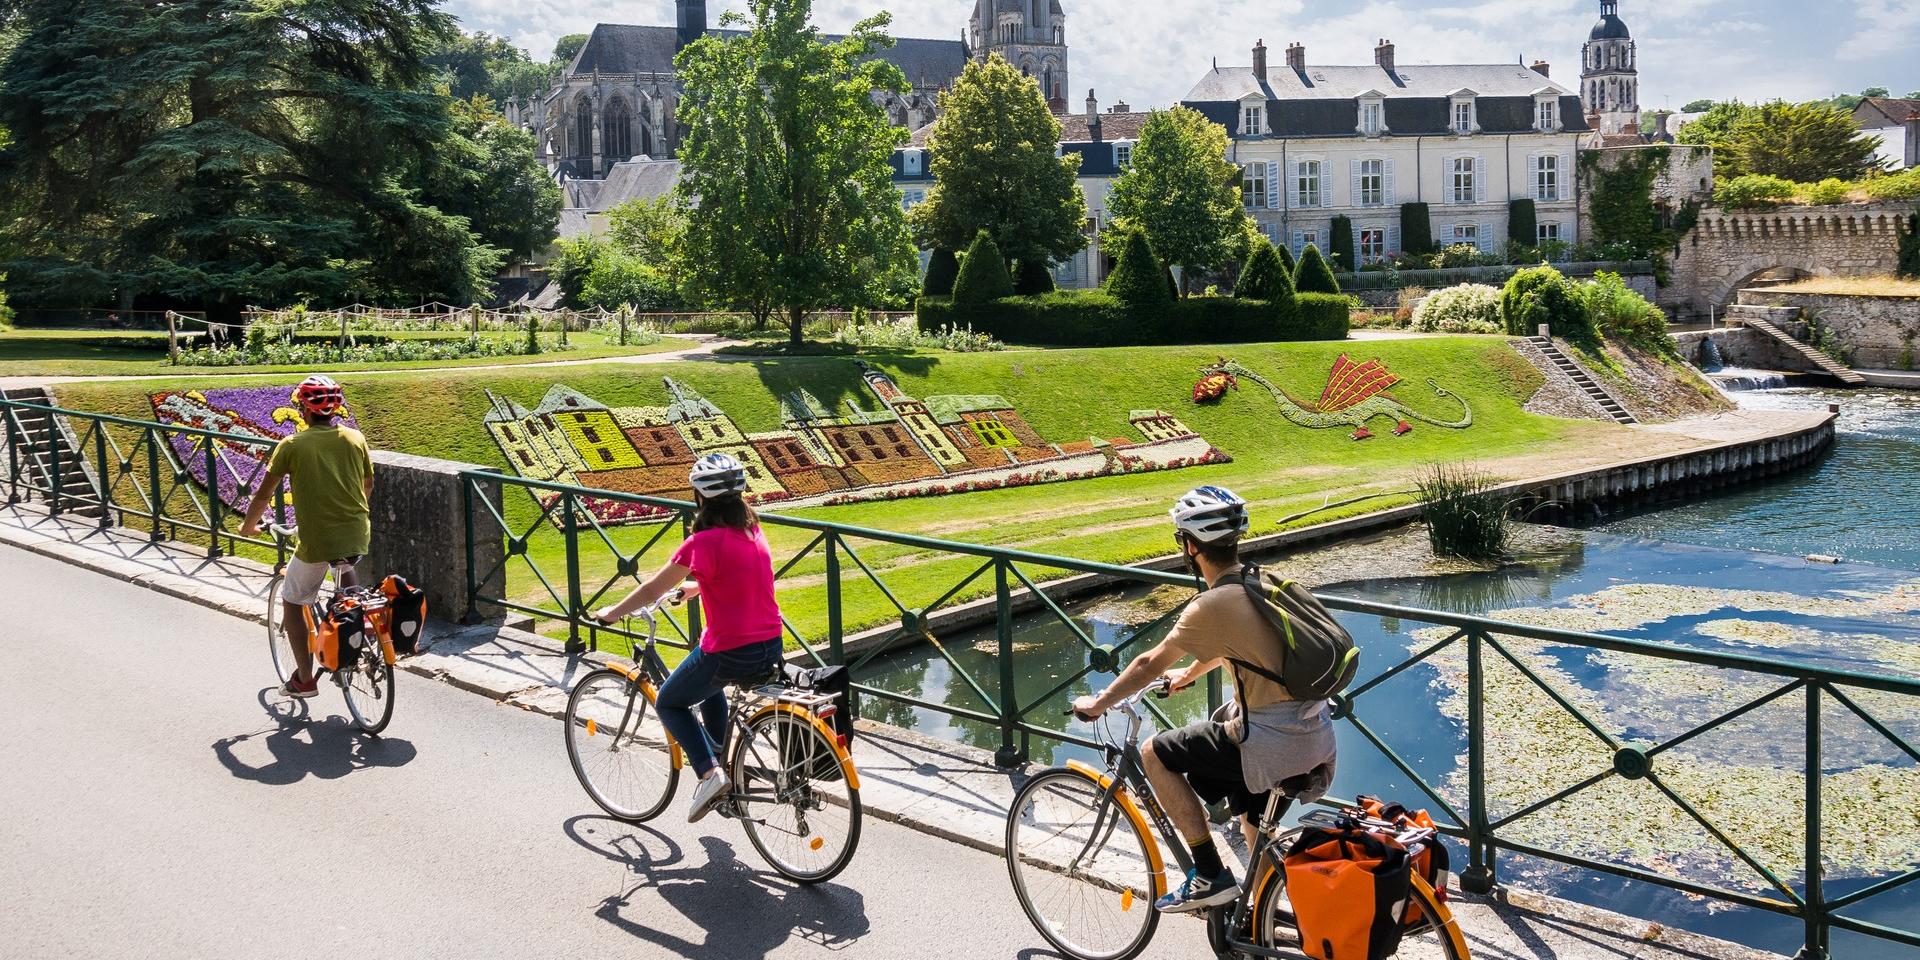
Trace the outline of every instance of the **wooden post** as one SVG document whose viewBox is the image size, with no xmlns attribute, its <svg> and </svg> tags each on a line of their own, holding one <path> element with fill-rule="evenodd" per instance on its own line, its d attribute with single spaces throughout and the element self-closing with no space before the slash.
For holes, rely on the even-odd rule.
<svg viewBox="0 0 1920 960">
<path fill-rule="evenodd" d="M 347 342 L 350 311 L 342 310 L 340 317 L 340 330 L 338 344 L 337 344 L 339 350 L 344 351 Z"/>
<path fill-rule="evenodd" d="M 619 336 L 618 344 L 621 346 L 626 346 L 628 342 L 628 323 L 629 309 L 626 305 L 622 305 L 618 312 Z"/>
<path fill-rule="evenodd" d="M 166 313 L 166 318 L 168 329 L 168 343 L 169 363 L 174 365 L 178 363 L 177 328 L 176 314 L 169 309 Z"/>
<path fill-rule="evenodd" d="M 475 303 L 470 308 L 472 339 L 477 342 L 479 337 L 481 316 L 481 308 L 479 304 Z"/>
</svg>

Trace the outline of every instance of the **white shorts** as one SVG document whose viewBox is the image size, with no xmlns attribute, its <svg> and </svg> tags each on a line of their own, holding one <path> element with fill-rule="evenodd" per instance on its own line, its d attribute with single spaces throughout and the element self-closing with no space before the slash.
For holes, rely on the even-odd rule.
<svg viewBox="0 0 1920 960">
<path fill-rule="evenodd" d="M 321 588 L 332 565 L 326 562 L 308 562 L 295 557 L 288 557 L 280 592 L 280 600 L 284 603 L 307 605 L 317 602 Z"/>
</svg>

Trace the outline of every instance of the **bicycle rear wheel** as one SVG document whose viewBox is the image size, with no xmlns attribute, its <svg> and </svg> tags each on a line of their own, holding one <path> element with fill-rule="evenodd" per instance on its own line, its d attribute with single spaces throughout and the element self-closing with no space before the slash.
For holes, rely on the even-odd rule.
<svg viewBox="0 0 1920 960">
<path fill-rule="evenodd" d="M 1094 778 L 1072 768 L 1054 768 L 1037 774 L 1016 794 L 1008 816 L 1005 853 L 1011 880 L 1019 901 L 1031 922 L 1054 948 L 1078 960 L 1128 960 L 1141 952 L 1152 938 L 1160 916 L 1153 906 L 1157 888 L 1153 855 L 1158 852 L 1151 837 L 1115 802 L 1102 805 L 1104 790 Z"/>
<path fill-rule="evenodd" d="M 285 576 L 276 573 L 268 588 L 266 625 L 270 652 L 276 672 L 282 684 L 286 684 L 294 675 L 298 662 L 296 658 L 292 639 L 285 630 L 283 603 L 279 599 Z"/>
<path fill-rule="evenodd" d="M 618 671 L 603 669 L 588 674 L 575 685 L 569 700 L 564 729 L 569 760 L 583 789 L 608 815 L 630 822 L 643 822 L 661 814 L 673 796 L 679 774 L 669 747 L 670 739 L 659 721 L 650 692 Z"/>
<path fill-rule="evenodd" d="M 394 672 L 392 666 L 386 663 L 377 640 L 370 639 L 337 671 L 336 678 L 340 685 L 350 714 L 356 727 L 369 734 L 377 734 L 386 728 L 392 717 L 395 698 Z M 349 651 L 342 651 L 345 657 Z"/>
<path fill-rule="evenodd" d="M 1408 960 L 1469 960 L 1469 948 L 1458 924 L 1439 894 L 1416 874 L 1412 879 L 1408 912 L 1420 918 L 1417 925 L 1404 930 L 1396 956 Z M 1286 878 L 1284 870 L 1269 868 L 1256 886 L 1252 919 L 1254 944 L 1271 949 L 1299 950 L 1301 938 L 1290 902 L 1286 898 Z"/>
<path fill-rule="evenodd" d="M 745 738 L 733 751 L 731 770 L 736 806 L 750 842 L 777 872 L 796 881 L 810 884 L 824 882 L 841 872 L 850 861 L 860 837 L 861 807 L 858 791 L 842 771 L 834 745 L 816 727 L 811 715 L 775 710 L 761 714 L 748 725 Z"/>
</svg>

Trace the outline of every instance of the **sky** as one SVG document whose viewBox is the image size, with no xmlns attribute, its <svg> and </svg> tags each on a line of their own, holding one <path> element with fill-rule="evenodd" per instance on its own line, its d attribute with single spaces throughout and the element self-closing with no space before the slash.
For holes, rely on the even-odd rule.
<svg viewBox="0 0 1920 960">
<path fill-rule="evenodd" d="M 1138 110 L 1177 103 L 1216 59 L 1223 65 L 1247 66 L 1255 39 L 1265 39 L 1276 62 L 1289 42 L 1305 43 L 1309 64 L 1371 63 L 1373 46 L 1382 36 L 1395 42 L 1400 63 L 1501 63 L 1546 59 L 1556 81 L 1577 90 L 1580 47 L 1598 17 L 1599 0 L 1349 0 L 1346 4 L 1300 0 L 1061 0 L 1066 16 L 1072 106 L 1077 110 L 1092 87 L 1104 108 L 1121 99 Z M 1900 96 L 1920 88 L 1920 0 L 1852 0 L 1844 3 L 1777 0 L 1620 0 L 1620 14 L 1639 44 L 1642 108 L 1677 108 L 1694 99 L 1807 100 L 1879 85 Z M 596 22 L 672 25 L 673 0 L 445 0 L 445 8 L 460 19 L 464 29 L 506 36 L 543 59 L 561 34 L 588 32 Z M 971 13 L 974 0 L 815 0 L 815 21 L 830 33 L 891 5 L 894 36 L 958 38 Z M 739 0 L 709 0 L 709 17 L 745 7 Z"/>
</svg>

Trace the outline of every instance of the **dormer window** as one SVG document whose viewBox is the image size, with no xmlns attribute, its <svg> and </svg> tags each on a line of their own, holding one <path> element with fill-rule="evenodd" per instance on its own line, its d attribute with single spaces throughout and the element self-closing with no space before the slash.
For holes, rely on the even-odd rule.
<svg viewBox="0 0 1920 960">
<path fill-rule="evenodd" d="M 1560 130 L 1559 109 L 1559 99 L 1556 93 L 1543 90 L 1535 94 L 1536 107 L 1535 124 L 1536 131 L 1544 133 L 1552 133 Z"/>
<path fill-rule="evenodd" d="M 1265 104 L 1257 102 L 1247 102 L 1242 104 L 1242 109 L 1240 131 L 1243 136 L 1257 136 L 1267 133 L 1266 121 Z"/>
<path fill-rule="evenodd" d="M 1376 92 L 1369 91 L 1360 95 L 1358 129 L 1363 136 L 1376 137 L 1385 133 L 1384 112 L 1384 97 Z"/>
<path fill-rule="evenodd" d="M 1131 166 L 1133 145 L 1132 141 L 1120 141 L 1115 144 L 1115 163 L 1118 168 L 1125 169 Z"/>
<path fill-rule="evenodd" d="M 1462 136 L 1474 134 L 1478 130 L 1475 106 L 1476 92 L 1464 88 L 1455 92 L 1450 96 L 1449 129 L 1453 134 Z"/>
</svg>

